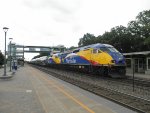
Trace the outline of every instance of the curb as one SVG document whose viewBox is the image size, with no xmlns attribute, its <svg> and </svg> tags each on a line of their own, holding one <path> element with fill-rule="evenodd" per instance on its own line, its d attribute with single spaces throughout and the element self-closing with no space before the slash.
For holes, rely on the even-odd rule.
<svg viewBox="0 0 150 113">
<path fill-rule="evenodd" d="M 11 73 L 10 75 L 2 76 L 0 76 L 0 79 L 8 79 L 13 77 L 13 75 Z"/>
</svg>

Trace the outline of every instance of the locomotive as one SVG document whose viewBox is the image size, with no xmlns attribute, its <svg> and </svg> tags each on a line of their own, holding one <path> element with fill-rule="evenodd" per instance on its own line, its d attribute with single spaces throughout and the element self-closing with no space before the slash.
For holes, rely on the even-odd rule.
<svg viewBox="0 0 150 113">
<path fill-rule="evenodd" d="M 70 68 L 76 70 L 81 70 L 87 72 L 97 73 L 101 75 L 108 75 L 112 77 L 118 76 L 123 77 L 125 76 L 126 72 L 126 65 L 124 56 L 117 50 L 111 45 L 107 44 L 106 44 L 96 43 L 98 44 L 94 44 L 82 47 L 76 49 L 71 52 L 58 53 L 54 54 L 50 57 L 46 57 L 48 58 L 42 62 L 45 62 L 44 65 L 49 66 L 53 66 L 57 68 L 57 67 Z M 33 62 L 32 60 L 31 63 L 35 63 L 39 64 L 38 61 L 37 63 L 35 58 Z"/>
</svg>

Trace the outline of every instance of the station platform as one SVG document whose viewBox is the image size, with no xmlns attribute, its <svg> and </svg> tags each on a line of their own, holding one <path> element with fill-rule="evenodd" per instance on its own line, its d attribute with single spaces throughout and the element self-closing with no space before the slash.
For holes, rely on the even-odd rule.
<svg viewBox="0 0 150 113">
<path fill-rule="evenodd" d="M 136 78 L 140 78 L 150 80 L 150 75 L 141 73 L 134 73 L 134 77 Z M 128 73 L 125 75 L 132 77 L 133 77 L 133 73 Z"/>
<path fill-rule="evenodd" d="M 136 112 L 129 109 L 112 102 L 108 100 L 86 91 L 68 83 L 58 79 L 43 72 L 28 65 L 23 66 L 25 67 L 20 67 L 13 76 L 12 78 L 6 79 L 0 79 L 0 113 L 134 113 Z M 0 69 L 0 74 L 3 74 L 3 69 Z M 7 74 L 11 74 L 10 72 Z"/>
</svg>

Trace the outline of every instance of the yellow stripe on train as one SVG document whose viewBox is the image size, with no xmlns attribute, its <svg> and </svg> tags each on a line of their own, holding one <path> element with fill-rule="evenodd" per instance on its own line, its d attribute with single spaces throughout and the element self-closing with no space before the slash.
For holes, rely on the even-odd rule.
<svg viewBox="0 0 150 113">
<path fill-rule="evenodd" d="M 84 58 L 94 64 L 95 63 L 96 63 L 100 65 L 107 65 L 108 64 L 112 65 L 115 63 L 111 61 L 113 61 L 113 59 L 108 53 L 98 50 L 94 51 L 94 49 L 92 48 L 87 48 L 89 49 L 79 51 L 77 54 L 78 55 Z"/>
</svg>

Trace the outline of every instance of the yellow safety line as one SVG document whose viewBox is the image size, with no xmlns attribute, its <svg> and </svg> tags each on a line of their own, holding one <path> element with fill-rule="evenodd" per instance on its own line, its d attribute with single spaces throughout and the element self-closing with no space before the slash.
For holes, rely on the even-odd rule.
<svg viewBox="0 0 150 113">
<path fill-rule="evenodd" d="M 76 102 L 78 104 L 83 108 L 89 112 L 91 113 L 95 113 L 95 112 L 81 102 L 72 96 L 68 93 L 64 91 L 64 90 L 50 82 L 47 78 L 38 74 L 42 79 L 46 81 L 51 85 L 52 85 L 65 95 L 69 98 Z"/>
</svg>

